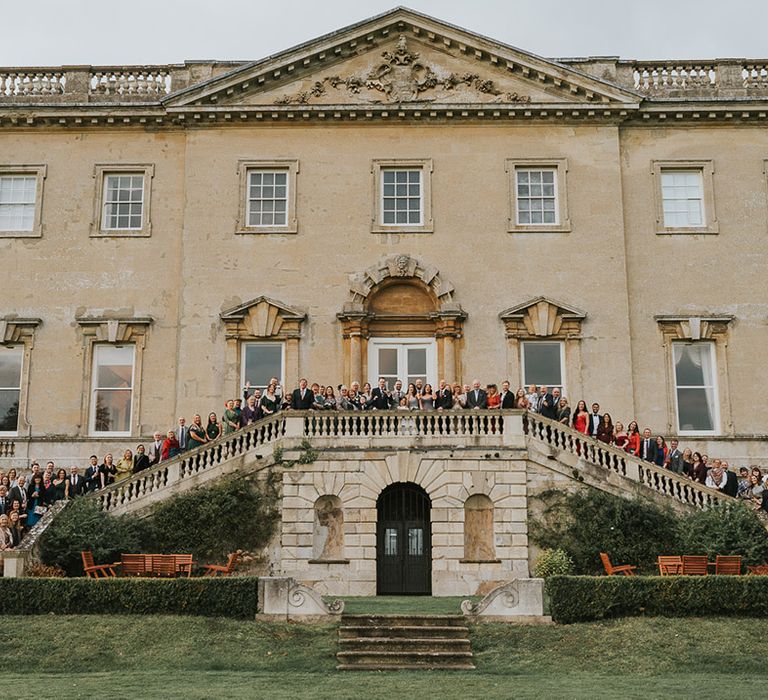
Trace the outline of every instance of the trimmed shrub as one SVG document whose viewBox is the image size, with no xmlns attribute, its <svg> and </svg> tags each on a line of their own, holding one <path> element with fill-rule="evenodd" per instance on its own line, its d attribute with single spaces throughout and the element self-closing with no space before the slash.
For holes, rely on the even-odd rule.
<svg viewBox="0 0 768 700">
<path fill-rule="evenodd" d="M 254 577 L 234 577 L 230 578 L 156 579 L 122 578 L 108 579 L 70 578 L 0 578 L 0 614 L 168 614 L 239 618 L 253 618 L 257 611 L 257 591 L 258 579 Z"/>
<path fill-rule="evenodd" d="M 642 500 L 629 500 L 589 488 L 570 493 L 554 490 L 542 493 L 539 497 L 545 505 L 542 517 L 531 523 L 531 540 L 542 548 L 563 549 L 571 556 L 576 574 L 594 574 L 604 571 L 598 553 L 607 551 L 614 563 L 631 563 L 650 573 L 655 572 L 657 555 L 680 553 L 678 536 L 677 517 L 672 511 Z"/>
<path fill-rule="evenodd" d="M 96 563 L 119 561 L 121 553 L 136 552 L 141 551 L 141 543 L 145 539 L 143 523 L 135 517 L 126 516 L 112 517 L 101 511 L 96 500 L 76 498 L 65 510 L 58 514 L 39 540 L 41 560 L 44 564 L 61 568 L 70 576 L 83 575 L 80 551 L 92 551 Z"/>
<path fill-rule="evenodd" d="M 534 567 L 534 573 L 536 577 L 545 579 L 557 575 L 569 575 L 573 574 L 573 563 L 570 557 L 563 549 L 558 548 L 556 549 L 545 549 L 539 556 Z"/>
<path fill-rule="evenodd" d="M 742 555 L 744 565 L 757 565 L 768 562 L 768 534 L 752 508 L 748 504 L 741 502 L 726 502 L 713 507 L 705 511 L 697 511 L 681 518 L 679 525 L 680 552 L 687 554 L 705 554 L 712 559 L 717 555 Z"/>
<path fill-rule="evenodd" d="M 768 617 L 768 577 L 761 576 L 625 577 L 553 576 L 546 583 L 552 617 L 557 622 L 566 624 L 618 617 L 643 615 L 675 617 L 698 616 Z"/>
<path fill-rule="evenodd" d="M 144 545 L 146 552 L 171 553 L 181 552 L 192 553 L 197 561 L 222 563 L 229 553 L 239 550 L 255 551 L 267 545 L 274 533 L 278 518 L 275 506 L 276 500 L 272 489 L 261 490 L 253 483 L 242 478 L 223 480 L 207 487 L 195 489 L 178 495 L 156 505 L 145 522 L 147 529 Z"/>
</svg>

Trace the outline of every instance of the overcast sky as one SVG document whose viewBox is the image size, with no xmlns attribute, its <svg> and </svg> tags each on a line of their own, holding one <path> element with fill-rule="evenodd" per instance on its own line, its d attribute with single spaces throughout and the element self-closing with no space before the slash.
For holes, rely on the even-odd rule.
<svg viewBox="0 0 768 700">
<path fill-rule="evenodd" d="M 107 65 L 180 62 L 192 59 L 255 60 L 395 7 L 392 0 L 93 0 L 2 0 L 0 52 L 0 66 Z M 528 51 L 548 57 L 607 55 L 648 59 L 661 58 L 768 57 L 768 0 L 508 0 L 410 0 L 406 6 Z"/>
</svg>

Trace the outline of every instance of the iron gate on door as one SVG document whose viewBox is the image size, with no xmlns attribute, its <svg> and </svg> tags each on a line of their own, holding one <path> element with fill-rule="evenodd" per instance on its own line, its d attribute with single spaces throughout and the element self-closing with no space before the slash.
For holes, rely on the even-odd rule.
<svg viewBox="0 0 768 700">
<path fill-rule="evenodd" d="M 431 538 L 430 515 L 431 503 L 429 497 L 421 487 L 408 483 L 398 483 L 387 487 L 380 495 L 377 502 L 377 595 L 403 594 L 410 595 L 431 595 Z"/>
</svg>

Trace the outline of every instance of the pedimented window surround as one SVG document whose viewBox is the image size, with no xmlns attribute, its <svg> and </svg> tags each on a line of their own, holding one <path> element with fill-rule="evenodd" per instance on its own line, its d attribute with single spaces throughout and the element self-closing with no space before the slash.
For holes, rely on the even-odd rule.
<svg viewBox="0 0 768 700">
<path fill-rule="evenodd" d="M 34 345 L 35 331 L 42 321 L 36 318 L 22 318 L 10 316 L 0 317 L 0 345 L 15 346 L 23 346 L 20 392 L 19 396 L 18 423 L 17 435 L 22 436 L 29 435 L 31 427 L 27 420 L 27 413 L 31 358 L 32 349 Z"/>
<path fill-rule="evenodd" d="M 656 315 L 655 319 L 659 326 L 663 340 L 667 393 L 668 434 L 677 434 L 677 414 L 675 402 L 675 382 L 673 348 L 673 342 L 688 341 L 692 342 L 709 341 L 714 342 L 715 352 L 717 391 L 717 406 L 720 419 L 719 434 L 732 436 L 734 432 L 730 405 L 727 349 L 731 324 L 735 318 L 727 314 L 690 316 L 676 315 Z"/>
<path fill-rule="evenodd" d="M 144 432 L 140 423 L 140 414 L 143 356 L 147 335 L 154 318 L 148 317 L 134 317 L 124 318 L 97 316 L 83 316 L 76 319 L 84 346 L 84 362 L 83 366 L 81 418 L 79 433 L 84 434 L 88 433 L 90 415 L 93 379 L 92 374 L 94 351 L 94 346 L 98 344 L 133 345 L 135 349 L 130 436 L 139 436 Z"/>
<path fill-rule="evenodd" d="M 581 396 L 583 392 L 581 373 L 581 352 L 582 324 L 586 317 L 586 312 L 545 297 L 538 297 L 500 312 L 499 317 L 504 324 L 507 341 L 507 375 L 513 383 L 517 377 L 521 377 L 522 354 L 522 342 L 527 341 L 560 341 L 564 344 L 565 364 L 565 374 L 568 382 L 567 397 L 572 405 L 572 396 Z"/>
<path fill-rule="evenodd" d="M 227 396 L 236 397 L 240 396 L 241 358 L 241 346 L 243 342 L 266 341 L 283 342 L 285 347 L 284 358 L 285 383 L 292 387 L 299 379 L 299 347 L 302 325 L 307 317 L 305 312 L 264 296 L 260 296 L 236 307 L 224 311 L 219 315 L 225 327 L 226 344 L 225 385 L 228 392 Z"/>
<path fill-rule="evenodd" d="M 439 379 L 455 382 L 460 379 L 459 339 L 463 336 L 463 323 L 467 315 L 453 299 L 454 285 L 440 276 L 439 270 L 408 254 L 394 254 L 382 258 L 378 263 L 349 277 L 349 300 L 337 316 L 342 326 L 345 383 L 356 381 L 365 382 L 368 375 L 368 338 L 373 337 L 431 337 L 437 339 L 437 363 Z"/>
</svg>

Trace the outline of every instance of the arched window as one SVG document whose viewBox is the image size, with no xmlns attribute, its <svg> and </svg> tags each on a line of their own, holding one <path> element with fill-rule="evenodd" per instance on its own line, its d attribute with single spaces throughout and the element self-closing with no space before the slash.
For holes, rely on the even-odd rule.
<svg viewBox="0 0 768 700">
<path fill-rule="evenodd" d="M 494 532 L 494 509 L 492 501 L 487 495 L 477 494 L 467 498 L 464 504 L 464 560 L 476 562 L 481 561 L 495 561 Z"/>
<path fill-rule="evenodd" d="M 344 519 L 341 499 L 337 496 L 326 495 L 319 497 L 314 503 L 313 559 L 317 561 L 336 561 L 344 559 Z"/>
</svg>

